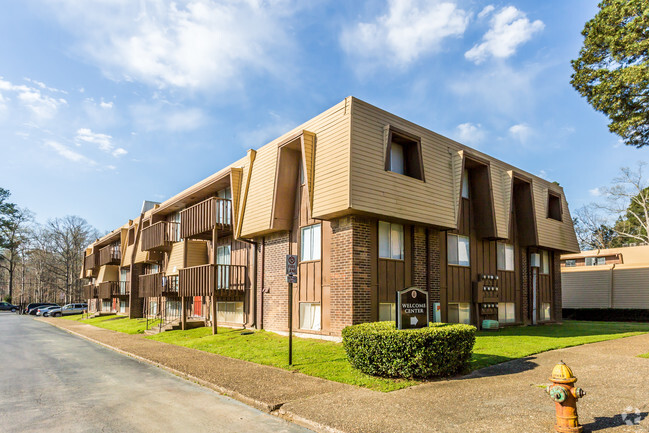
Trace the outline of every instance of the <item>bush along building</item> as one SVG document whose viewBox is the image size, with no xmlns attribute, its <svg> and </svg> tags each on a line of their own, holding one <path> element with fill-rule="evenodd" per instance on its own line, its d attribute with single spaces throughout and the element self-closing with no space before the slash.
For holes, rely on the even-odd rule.
<svg viewBox="0 0 649 433">
<path fill-rule="evenodd" d="M 200 182 L 162 203 L 145 206 L 141 215 L 88 247 L 82 275 L 90 279 L 86 292 L 92 308 L 139 317 L 156 315 L 183 322 L 192 316 L 209 324 L 240 325 L 282 332 L 288 329 L 288 286 L 285 276 L 285 256 L 292 253 L 299 256 L 298 283 L 293 285 L 293 328 L 304 334 L 338 337 L 347 325 L 395 318 L 395 292 L 411 285 L 428 291 L 431 301 L 431 317 L 438 321 L 479 324 L 486 319 L 498 320 L 501 325 L 549 322 L 561 320 L 560 254 L 579 251 L 563 188 L 349 96 L 337 105 Z M 106 250 L 122 256 L 109 259 Z"/>
</svg>

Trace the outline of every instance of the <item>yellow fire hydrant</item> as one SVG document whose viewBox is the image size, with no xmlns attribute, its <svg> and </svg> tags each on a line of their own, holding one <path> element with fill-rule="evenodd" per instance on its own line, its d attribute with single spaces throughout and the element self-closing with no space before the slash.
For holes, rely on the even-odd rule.
<svg viewBox="0 0 649 433">
<path fill-rule="evenodd" d="M 554 367 L 550 381 L 553 383 L 546 388 L 547 392 L 555 403 L 556 415 L 556 420 L 555 431 L 563 433 L 579 433 L 583 432 L 583 427 L 579 424 L 576 404 L 577 400 L 586 394 L 584 390 L 573 385 L 577 380 L 572 371 L 566 364 L 562 361 Z"/>
</svg>

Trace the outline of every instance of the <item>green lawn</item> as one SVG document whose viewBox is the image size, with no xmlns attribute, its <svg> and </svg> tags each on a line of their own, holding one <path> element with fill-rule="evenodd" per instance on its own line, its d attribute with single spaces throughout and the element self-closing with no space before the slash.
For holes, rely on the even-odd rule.
<svg viewBox="0 0 649 433">
<path fill-rule="evenodd" d="M 69 316 L 64 316 L 63 319 L 68 320 L 73 320 L 103 328 L 125 333 L 130 334 L 143 334 L 146 328 L 146 319 L 130 319 L 124 316 L 118 316 L 114 315 L 95 317 L 97 318 L 84 319 L 82 315 L 71 315 Z M 149 320 L 149 327 L 151 327 L 158 323 L 151 320 Z"/>
<path fill-rule="evenodd" d="M 638 357 L 643 358 L 649 358 L 649 353 L 645 353 L 645 354 L 638 355 Z"/>
<path fill-rule="evenodd" d="M 415 380 L 397 380 L 370 376 L 353 369 L 347 361 L 342 344 L 322 340 L 293 338 L 293 367 L 288 367 L 288 338 L 268 331 L 256 331 L 249 335 L 242 335 L 240 330 L 221 328 L 216 336 L 211 335 L 211 328 L 202 327 L 185 331 L 169 331 L 145 338 L 205 351 L 229 357 L 301 372 L 305 374 L 386 392 L 422 383 Z M 550 350 L 625 337 L 649 332 L 649 323 L 595 322 L 566 321 L 561 325 L 552 325 L 505 328 L 497 331 L 481 331 L 477 333 L 475 346 L 469 369 L 473 370 Z M 142 333 L 146 323 L 141 319 L 116 319 L 112 315 L 82 321 L 79 316 L 65 318 L 123 332 Z"/>
</svg>

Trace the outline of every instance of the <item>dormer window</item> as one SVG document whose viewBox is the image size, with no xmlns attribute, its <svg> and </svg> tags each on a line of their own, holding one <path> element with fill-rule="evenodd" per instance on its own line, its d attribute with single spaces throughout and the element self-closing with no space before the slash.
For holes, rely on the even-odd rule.
<svg viewBox="0 0 649 433">
<path fill-rule="evenodd" d="M 407 176 L 424 181 L 424 175 L 423 162 L 421 150 L 421 139 L 404 131 L 399 130 L 391 126 L 387 128 L 387 142 L 386 151 L 385 170 Z"/>
<path fill-rule="evenodd" d="M 547 217 L 558 221 L 562 221 L 561 199 L 560 195 L 551 191 L 548 191 L 548 213 Z"/>
<path fill-rule="evenodd" d="M 462 189 L 461 194 L 462 198 L 468 199 L 469 197 L 469 173 L 468 169 L 464 169 L 463 171 L 462 182 Z"/>
</svg>

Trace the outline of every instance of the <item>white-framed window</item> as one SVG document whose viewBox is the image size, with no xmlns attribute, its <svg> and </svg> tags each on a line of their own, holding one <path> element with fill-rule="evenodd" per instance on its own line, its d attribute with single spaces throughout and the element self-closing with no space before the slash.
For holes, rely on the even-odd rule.
<svg viewBox="0 0 649 433">
<path fill-rule="evenodd" d="M 244 323 L 243 302 L 217 302 L 217 322 L 224 322 L 241 324 Z"/>
<path fill-rule="evenodd" d="M 606 258 L 604 257 L 597 257 L 596 261 L 596 265 L 605 265 L 606 263 Z"/>
<path fill-rule="evenodd" d="M 396 321 L 396 312 L 395 303 L 379 303 L 379 321 Z"/>
<path fill-rule="evenodd" d="M 470 303 L 448 303 L 448 322 L 453 323 L 470 324 Z"/>
<path fill-rule="evenodd" d="M 230 265 L 231 261 L 231 245 L 223 245 L 217 247 L 217 254 L 216 265 Z M 217 266 L 217 289 L 229 289 L 229 267 L 225 266 Z"/>
<path fill-rule="evenodd" d="M 501 302 L 502 303 L 498 303 L 498 321 L 501 323 L 513 323 L 516 321 L 515 314 L 515 303 L 509 302 L 505 303 Z"/>
<path fill-rule="evenodd" d="M 576 260 L 572 259 L 569 259 L 565 260 L 565 266 L 568 267 L 575 267 L 576 265 Z"/>
<path fill-rule="evenodd" d="M 108 300 L 103 300 L 102 303 L 102 311 L 107 312 L 109 312 L 111 309 L 111 302 Z"/>
<path fill-rule="evenodd" d="M 510 271 L 514 271 L 514 245 L 508 244 L 497 242 L 497 264 L 498 270 Z"/>
<path fill-rule="evenodd" d="M 595 266 L 596 262 L 596 258 L 594 257 L 586 257 L 585 260 L 585 266 Z"/>
<path fill-rule="evenodd" d="M 300 305 L 300 310 L 299 325 L 300 329 L 317 331 L 321 329 L 321 303 L 313 303 L 301 302 Z"/>
<path fill-rule="evenodd" d="M 390 160 L 390 171 L 400 174 L 405 174 L 405 168 L 404 149 L 402 145 L 393 142 L 391 145 Z"/>
<path fill-rule="evenodd" d="M 462 177 L 462 189 L 461 194 L 462 198 L 468 199 L 469 197 L 469 171 L 466 169 L 464 169 Z"/>
<path fill-rule="evenodd" d="M 551 304 L 549 303 L 543 303 L 542 302 L 541 307 L 540 316 L 541 314 L 540 320 L 545 321 L 551 320 Z"/>
<path fill-rule="evenodd" d="M 404 230 L 403 225 L 381 221 L 379 221 L 379 258 L 385 258 L 402 260 L 405 258 L 404 251 Z"/>
<path fill-rule="evenodd" d="M 321 224 L 316 224 L 311 226 L 301 227 L 301 261 L 321 260 Z"/>
<path fill-rule="evenodd" d="M 153 316 L 156 316 L 158 313 L 158 305 L 157 301 L 150 301 L 149 306 L 149 314 Z"/>
<path fill-rule="evenodd" d="M 447 254 L 448 264 L 464 266 L 470 266 L 470 238 L 466 236 L 451 234 L 447 234 Z"/>
<path fill-rule="evenodd" d="M 541 274 L 549 274 L 550 265 L 549 260 L 549 252 L 547 251 L 542 251 L 541 254 Z"/>
<path fill-rule="evenodd" d="M 232 195 L 231 188 L 227 186 L 227 188 L 220 190 L 216 193 L 217 198 L 223 199 L 225 200 L 219 200 L 218 203 L 219 208 L 218 210 L 218 214 L 220 217 L 218 223 L 231 224 L 231 205 Z"/>
<path fill-rule="evenodd" d="M 121 300 L 120 302 L 119 311 L 121 313 L 126 313 L 127 302 L 125 300 Z"/>
</svg>

